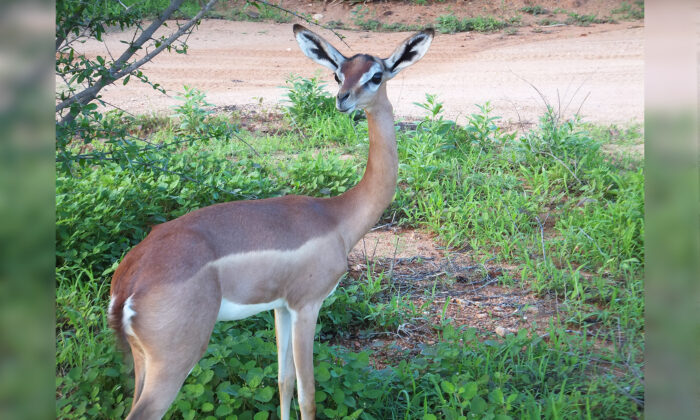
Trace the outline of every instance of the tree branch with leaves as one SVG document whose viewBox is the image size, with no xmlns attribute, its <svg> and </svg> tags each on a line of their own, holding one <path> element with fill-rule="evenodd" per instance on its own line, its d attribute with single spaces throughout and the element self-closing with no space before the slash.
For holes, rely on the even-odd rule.
<svg viewBox="0 0 700 420">
<path fill-rule="evenodd" d="M 176 43 L 181 36 L 192 31 L 204 15 L 213 7 L 217 0 L 209 0 L 196 15 L 185 23 L 178 25 L 178 29 L 169 35 L 154 38 L 155 32 L 181 7 L 185 0 L 172 0 L 167 8 L 154 19 L 147 27 L 143 28 L 139 9 L 135 5 L 127 6 L 119 1 L 113 1 L 124 10 L 96 10 L 100 3 L 90 5 L 84 0 L 59 0 L 57 4 L 56 27 L 56 72 L 66 84 L 65 89 L 57 93 L 56 111 L 61 125 L 73 120 L 81 111 L 82 107 L 99 98 L 99 92 L 106 86 L 126 76 L 124 84 L 128 83 L 131 74 L 158 89 L 158 84 L 151 84 L 148 78 L 138 69 L 164 50 L 170 50 L 174 47 L 176 52 L 183 53 L 187 50 L 185 42 Z M 107 59 L 99 55 L 93 62 L 74 50 L 75 43 L 91 37 L 101 41 L 107 26 L 117 26 L 121 28 L 135 27 L 133 38 L 118 58 Z M 137 52 L 154 48 L 142 57 L 135 58 Z"/>
</svg>

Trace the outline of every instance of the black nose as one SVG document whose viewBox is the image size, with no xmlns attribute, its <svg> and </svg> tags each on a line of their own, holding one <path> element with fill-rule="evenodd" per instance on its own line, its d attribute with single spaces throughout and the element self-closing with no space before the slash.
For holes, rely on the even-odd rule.
<svg viewBox="0 0 700 420">
<path fill-rule="evenodd" d="M 350 93 L 348 92 L 347 92 L 343 94 L 339 93 L 338 96 L 339 103 L 340 102 L 342 102 L 348 98 Z"/>
</svg>

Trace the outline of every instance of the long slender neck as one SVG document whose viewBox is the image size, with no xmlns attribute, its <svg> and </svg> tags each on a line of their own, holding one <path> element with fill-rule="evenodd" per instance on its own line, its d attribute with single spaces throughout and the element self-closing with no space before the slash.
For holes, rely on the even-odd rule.
<svg viewBox="0 0 700 420">
<path fill-rule="evenodd" d="M 363 177 L 357 185 L 343 194 L 332 199 L 337 207 L 340 218 L 340 233 L 345 241 L 347 253 L 379 219 L 394 197 L 397 179 L 398 161 L 393 115 L 393 110 L 386 93 L 386 88 L 384 84 L 380 86 L 375 101 L 365 110 L 367 116 L 369 136 L 369 154 L 366 169 Z"/>
</svg>

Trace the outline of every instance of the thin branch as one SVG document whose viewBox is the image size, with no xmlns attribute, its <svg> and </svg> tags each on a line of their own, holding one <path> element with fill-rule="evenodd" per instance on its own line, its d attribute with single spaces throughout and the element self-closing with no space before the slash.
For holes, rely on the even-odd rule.
<svg viewBox="0 0 700 420">
<path fill-rule="evenodd" d="M 594 245 L 603 258 L 607 258 L 607 256 L 606 255 L 598 245 L 594 239 L 590 236 L 581 228 L 579 228 L 579 231 L 585 235 Z"/>
<path fill-rule="evenodd" d="M 128 111 L 101 98 L 97 101 L 105 105 L 110 106 L 117 110 L 122 112 L 132 117 L 136 117 L 136 115 L 131 112 Z"/>
<path fill-rule="evenodd" d="M 500 280 L 498 277 L 495 277 L 493 278 L 482 285 L 472 290 L 469 290 L 465 292 L 473 293 L 478 291 Z"/>
<path fill-rule="evenodd" d="M 229 133 L 231 134 L 247 146 L 254 152 L 257 157 L 262 159 L 262 157 L 254 147 L 237 134 L 233 132 Z"/>
<path fill-rule="evenodd" d="M 589 96 L 590 96 L 591 92 L 588 92 L 582 101 L 577 110 L 575 115 L 577 116 L 581 115 L 580 114 L 581 109 Z"/>
<path fill-rule="evenodd" d="M 573 100 L 579 91 L 583 86 L 585 83 L 589 81 L 594 74 L 597 74 L 597 68 L 595 71 L 588 75 L 588 77 L 582 81 L 571 97 L 571 98 L 567 104 L 564 109 L 564 113 L 569 106 L 573 101 Z M 590 91 L 583 100 L 577 111 L 576 115 L 577 115 L 586 99 L 590 94 Z"/>
<path fill-rule="evenodd" d="M 546 255 L 544 237 L 544 229 L 543 224 L 540 220 L 538 216 L 534 216 L 539 226 L 540 230 L 541 244 L 543 256 L 543 259 L 546 263 L 547 258 Z"/>
<path fill-rule="evenodd" d="M 349 48 L 351 48 L 344 40 L 345 37 L 337 32 L 332 28 L 328 26 L 322 25 L 304 16 L 298 14 L 285 8 L 268 2 L 264 0 L 247 0 L 247 2 L 252 3 L 264 4 L 269 7 L 272 7 L 290 14 L 312 25 L 314 25 L 330 31 L 342 42 Z"/>
<path fill-rule="evenodd" d="M 512 69 L 509 69 L 510 72 L 533 88 L 538 94 L 541 98 L 547 107 L 552 108 L 553 108 L 550 104 L 545 95 L 532 83 L 523 77 L 514 72 Z"/>
</svg>

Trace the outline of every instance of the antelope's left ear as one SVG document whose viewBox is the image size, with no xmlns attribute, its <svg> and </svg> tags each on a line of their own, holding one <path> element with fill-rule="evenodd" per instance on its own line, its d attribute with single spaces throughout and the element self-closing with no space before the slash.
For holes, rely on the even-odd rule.
<svg viewBox="0 0 700 420">
<path fill-rule="evenodd" d="M 340 52 L 324 39 L 320 36 L 299 24 L 294 24 L 293 30 L 296 39 L 302 51 L 310 58 L 319 64 L 331 69 L 334 73 L 338 70 L 346 59 Z"/>
<path fill-rule="evenodd" d="M 433 39 L 435 33 L 433 29 L 429 28 L 413 35 L 405 40 L 393 53 L 390 57 L 384 60 L 385 67 L 388 74 L 389 78 L 393 77 L 404 68 L 409 66 L 421 59 L 427 51 Z"/>
</svg>

